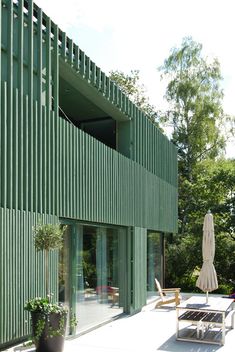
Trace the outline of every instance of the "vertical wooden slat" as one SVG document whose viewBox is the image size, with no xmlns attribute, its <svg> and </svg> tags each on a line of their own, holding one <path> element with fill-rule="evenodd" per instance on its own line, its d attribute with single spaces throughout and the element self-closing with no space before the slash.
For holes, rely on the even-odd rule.
<svg viewBox="0 0 235 352">
<path fill-rule="evenodd" d="M 66 188 L 68 183 L 67 176 L 68 167 L 67 164 L 67 145 L 68 141 L 67 134 L 68 124 L 66 123 L 65 122 L 62 131 L 62 141 L 61 139 L 62 145 L 61 144 L 62 152 L 62 161 L 63 159 L 62 168 L 62 190 L 61 188 L 62 194 L 62 212 L 60 212 L 66 216 L 66 196 L 67 190 Z"/>
<path fill-rule="evenodd" d="M 74 67 L 77 72 L 79 72 L 79 48 L 76 44 L 75 46 L 75 50 L 74 63 Z"/>
<path fill-rule="evenodd" d="M 63 195 L 63 200 L 62 198 L 63 204 L 63 210 L 62 214 L 66 217 L 67 213 L 66 215 L 67 196 L 68 176 L 68 166 L 67 162 L 68 158 L 67 159 L 68 151 L 68 142 L 69 144 L 68 135 L 68 124 L 65 124 L 65 126 L 63 132 L 63 142 L 62 146 L 63 150 L 63 163 L 64 161 L 63 168 L 63 189 L 62 187 Z M 68 195 L 69 197 L 69 194 Z"/>
<path fill-rule="evenodd" d="M 106 91 L 105 95 L 108 100 L 110 97 L 110 80 L 107 76 L 106 78 Z"/>
<path fill-rule="evenodd" d="M 51 90 L 51 21 L 49 17 L 47 17 L 46 26 L 46 108 L 47 118 L 50 119 L 51 103 L 51 95 L 52 97 Z"/>
<path fill-rule="evenodd" d="M 92 62 L 90 63 L 91 75 L 91 82 L 95 87 L 96 83 L 96 66 L 94 62 Z"/>
<path fill-rule="evenodd" d="M 40 170 L 41 174 L 41 182 L 39 186 L 40 188 L 40 193 L 42 208 L 42 212 L 47 212 L 47 199 L 48 201 L 47 194 L 47 140 L 46 135 L 48 119 L 47 120 L 46 110 L 44 106 L 42 108 L 42 115 L 41 124 L 40 128 L 41 128 L 40 144 L 41 154 L 40 154 L 42 169 Z"/>
<path fill-rule="evenodd" d="M 68 132 L 68 162 L 69 160 L 68 171 L 69 189 L 69 195 L 68 193 L 69 198 L 68 211 L 73 217 L 73 198 L 74 194 L 73 183 L 73 176 L 74 178 L 73 171 L 73 162 L 74 158 L 69 157 L 70 155 L 74 155 L 73 150 L 73 130 L 71 127 L 71 125 L 69 125 Z"/>
<path fill-rule="evenodd" d="M 101 90 L 104 96 L 106 93 L 106 77 L 104 73 L 105 72 L 101 72 Z"/>
<path fill-rule="evenodd" d="M 33 179 L 33 186 L 31 191 L 33 194 L 33 208 L 32 210 L 36 212 L 38 211 L 38 184 L 39 180 L 38 175 L 39 171 L 38 164 L 39 154 L 39 150 L 38 145 L 39 147 L 39 140 L 38 142 L 39 137 L 38 132 L 38 106 L 37 102 L 34 102 L 33 116 L 34 118 L 33 138 L 34 148 L 33 153 L 34 167 L 32 175 Z"/>
<path fill-rule="evenodd" d="M 27 21 L 28 25 L 28 51 L 27 55 L 28 59 L 28 117 L 29 115 L 28 122 L 29 126 L 28 131 L 29 131 L 28 138 L 28 144 L 30 148 L 25 152 L 28 153 L 28 161 L 29 165 L 28 172 L 29 191 L 28 198 L 29 209 L 32 209 L 33 205 L 33 196 L 32 192 L 33 186 L 33 149 L 34 145 L 32 137 L 33 135 L 33 97 L 34 93 L 33 80 L 33 59 L 34 55 L 33 48 L 33 4 L 32 0 L 28 0 L 28 17 Z"/>
<path fill-rule="evenodd" d="M 0 107 L 1 111 L 1 131 L 0 129 L 1 137 L 1 170 L 0 168 L 1 176 L 1 201 L 2 207 L 6 207 L 7 199 L 7 150 L 5 147 L 7 144 L 7 91 L 7 82 L 0 82 L 2 86 L 2 100 L 1 98 L 2 106 Z"/>
<path fill-rule="evenodd" d="M 7 69 L 7 114 L 7 134 L 6 132 L 7 140 L 8 153 L 7 162 L 7 178 L 10 182 L 5 186 L 11 185 L 13 180 L 12 175 L 12 150 L 11 146 L 12 142 L 12 131 L 13 125 L 12 127 L 13 111 L 13 2 L 14 1 L 10 0 L 8 6 L 8 11 L 7 34 L 7 64 L 8 62 Z M 7 191 L 7 199 L 6 203 L 8 207 L 12 207 L 12 187 L 8 186 Z"/>
<path fill-rule="evenodd" d="M 1 98 L 2 100 L 2 93 L 1 91 L 2 87 L 1 82 L 2 84 L 2 50 L 0 47 L 0 112 L 1 114 L 1 109 L 2 103 Z M 0 43 L 2 43 L 2 27 L 1 29 L 2 25 L 2 4 L 0 1 Z M 1 133 L 0 135 L 0 146 L 1 144 Z M 0 174 L 0 184 L 1 182 L 1 172 Z M 0 122 L 0 131 L 1 129 L 1 120 Z M 0 198 L 0 206 L 1 204 L 1 196 Z"/>
<path fill-rule="evenodd" d="M 73 65 L 73 52 L 74 46 L 73 41 L 72 39 L 68 39 L 68 46 L 69 44 L 68 53 L 68 62 L 72 67 Z"/>
<path fill-rule="evenodd" d="M 61 54 L 64 60 L 67 61 L 67 57 L 66 55 L 67 49 L 66 45 L 67 47 L 67 37 L 65 32 L 62 32 L 62 43 Z"/>
<path fill-rule="evenodd" d="M 0 302 L 3 302 L 4 298 L 5 300 L 4 283 L 4 279 L 5 269 L 0 276 Z M 4 240 L 3 236 L 0 236 L 0 252 L 3 253 L 0 257 L 0 267 L 3 268 L 5 263 L 4 260 Z M 0 232 L 3 233 L 5 232 L 3 221 L 3 208 L 0 207 Z M 3 322 L 5 317 L 4 314 L 4 307 L 2 307 L 2 308 L 0 311 L 0 321 Z M 0 329 L 0 334 L 1 340 L 6 340 L 4 334 L 3 329 Z"/>
<path fill-rule="evenodd" d="M 82 76 L 83 78 L 85 75 L 85 53 L 81 50 L 79 50 L 80 54 L 80 73 Z"/>
<path fill-rule="evenodd" d="M 23 110 L 23 84 L 24 80 L 23 65 L 23 56 L 24 34 L 24 21 L 23 4 L 23 0 L 19 0 L 18 7 L 18 92 L 19 90 L 18 98 L 19 96 L 18 102 L 19 124 L 18 153 L 19 153 L 18 176 L 19 177 L 18 188 L 19 193 L 18 202 L 19 209 L 23 209 L 23 198 L 21 194 L 23 187 L 23 150 L 23 128 L 22 124 Z"/>
<path fill-rule="evenodd" d="M 39 7 L 38 9 L 37 26 L 37 90 L 38 92 L 37 96 L 38 106 L 38 115 L 39 119 L 41 119 L 42 109 L 42 11 Z"/>
<path fill-rule="evenodd" d="M 43 211 L 42 196 L 42 171 L 43 173 L 42 166 L 42 54 L 43 50 L 42 27 L 42 10 L 38 7 L 37 26 L 37 81 L 37 93 L 38 91 L 37 98 L 38 103 L 37 106 L 38 109 L 37 114 L 37 130 L 38 146 L 38 150 L 39 156 L 37 160 L 38 170 L 38 179 L 37 192 L 38 198 L 36 207 L 40 213 Z"/>
<path fill-rule="evenodd" d="M 1 102 L 0 109 L 0 113 L 2 117 L 1 119 L 0 117 L 0 151 L 1 149 L 0 157 L 0 161 L 2 165 L 3 157 L 3 129 L 2 125 L 3 123 L 2 119 L 4 115 L 3 112 L 3 96 L 2 91 L 3 93 L 2 86 L 2 81 L 0 81 L 0 94 L 1 92 L 0 99 L 0 104 Z M 1 167 L 0 172 L 0 207 L 3 206 L 3 196 L 2 192 L 3 188 L 3 174 L 2 169 Z"/>
<path fill-rule="evenodd" d="M 7 237 L 9 236 L 8 227 L 8 216 L 9 211 L 8 209 L 4 209 L 3 218 L 2 220 L 4 225 L 4 233 L 6 233 Z M 3 280 L 4 290 L 4 297 L 8 297 L 8 289 L 9 291 L 8 282 L 8 277 L 7 272 L 5 269 L 3 274 L 4 282 Z M 3 267 L 4 269 L 7 261 L 7 257 L 6 256 L 9 251 L 9 243 L 6 242 L 8 241 L 5 241 L 4 246 L 3 257 L 4 255 L 4 263 Z M 6 320 L 5 331 L 5 336 L 3 337 L 7 338 L 9 335 L 9 319 Z M 9 306 L 5 304 L 3 309 L 4 311 L 4 316 L 5 318 L 7 314 L 8 315 Z"/>
<path fill-rule="evenodd" d="M 90 82 L 91 72 L 91 61 L 89 57 L 85 55 L 85 76 L 88 82 Z"/>
<path fill-rule="evenodd" d="M 54 181 L 58 177 L 59 173 L 59 165 L 58 150 L 56 144 L 56 135 L 54 131 L 58 131 L 57 130 L 56 126 L 58 126 L 57 122 L 59 118 L 59 54 L 58 37 L 59 33 L 57 25 L 54 25 L 54 33 L 53 56 L 53 99 L 55 115 L 54 117 L 53 133 L 54 142 L 53 143 L 54 157 L 52 177 Z M 52 194 L 56 194 L 57 199 L 56 200 L 54 196 L 53 204 L 53 208 L 52 213 L 54 214 L 58 209 L 58 196 L 59 188 L 55 183 L 54 188 Z"/>
<path fill-rule="evenodd" d="M 85 187 L 86 196 L 85 201 L 85 218 L 86 220 L 89 219 L 89 215 L 88 217 L 89 211 L 89 179 L 90 175 L 89 170 L 89 149 L 90 145 L 88 136 L 86 134 L 85 138 L 85 142 L 86 158 L 85 163 L 86 167 L 85 169 L 86 175 L 85 182 L 86 180 Z"/>
<path fill-rule="evenodd" d="M 73 201 L 73 216 L 75 217 L 78 212 L 78 202 L 79 192 L 78 183 L 78 179 L 77 179 L 79 174 L 78 165 L 79 164 L 78 159 L 78 145 L 77 130 L 74 129 L 73 131 L 74 135 L 74 147 L 73 145 L 74 151 L 74 167 L 73 174 L 74 172 L 73 187 L 74 192 Z"/>
<path fill-rule="evenodd" d="M 62 150 L 62 137 L 61 133 L 62 125 L 60 119 L 57 121 L 57 190 L 59 190 L 57 197 L 58 201 L 57 208 L 57 214 L 62 214 L 61 208 L 62 206 L 62 157 L 63 159 Z"/>
<path fill-rule="evenodd" d="M 14 92 L 13 99 L 14 104 L 13 105 L 14 110 L 13 111 L 13 141 L 12 145 L 13 153 L 13 178 L 12 189 L 13 197 L 12 204 L 13 208 L 17 209 L 18 207 L 19 186 L 19 151 L 18 147 L 19 135 L 19 109 L 18 111 L 19 104 L 18 100 L 19 94 L 18 95 L 18 90 L 17 88 Z"/>
<path fill-rule="evenodd" d="M 46 190 L 45 194 L 46 204 L 45 212 L 50 214 L 51 212 L 51 194 L 52 190 L 51 175 L 51 171 L 53 162 L 52 155 L 52 120 L 51 111 L 50 111 L 48 116 L 48 112 L 47 110 L 46 117 L 45 135 L 46 145 L 45 152 L 46 156 L 45 173 Z"/>
<path fill-rule="evenodd" d="M 80 130 L 79 133 L 79 161 L 80 159 L 79 168 L 79 189 L 81 193 L 80 194 L 79 202 L 80 206 L 79 205 L 80 211 L 80 215 L 83 219 L 83 211 L 84 207 L 83 204 L 84 190 L 83 186 L 84 180 L 84 142 L 83 144 L 84 138 L 84 132 L 83 134 Z"/>
<path fill-rule="evenodd" d="M 23 188 L 22 192 L 23 200 L 23 209 L 26 210 L 28 209 L 29 189 L 29 171 L 28 173 L 29 167 L 29 160 L 28 162 L 29 155 L 28 150 L 29 152 L 29 122 L 28 124 L 29 116 L 28 109 L 29 105 L 28 100 L 28 96 L 27 94 L 24 98 L 24 107 L 22 119 L 22 128 L 23 148 L 23 176 L 24 174 L 23 183 Z"/>
<path fill-rule="evenodd" d="M 115 95 L 114 88 L 114 82 L 112 81 L 110 81 L 110 94 L 109 98 L 112 103 L 114 102 L 114 93 Z"/>
<path fill-rule="evenodd" d="M 101 88 L 101 71 L 99 67 L 96 67 L 96 74 L 95 85 L 98 90 L 102 89 Z"/>
<path fill-rule="evenodd" d="M 66 203 L 65 205 L 66 199 L 66 194 L 67 176 L 66 178 L 67 172 L 67 166 L 66 162 L 67 158 L 67 137 L 66 139 L 67 131 L 67 125 L 68 124 L 64 123 L 64 127 L 62 130 L 62 143 L 61 148 L 63 157 L 62 172 L 62 189 L 61 187 L 62 195 L 62 212 L 61 212 L 65 217 L 65 213 Z"/>
<path fill-rule="evenodd" d="M 52 96 L 52 92 L 51 71 L 52 73 L 51 66 L 51 21 L 49 17 L 47 17 L 46 24 L 46 123 L 47 129 L 46 127 L 45 132 L 47 143 L 47 148 L 45 153 L 46 155 L 46 169 L 47 167 L 45 178 L 47 192 L 45 195 L 47 203 L 46 206 L 46 211 L 50 213 L 51 199 L 51 172 L 51 164 L 50 160 L 51 148 L 50 138 L 51 132 L 51 116 Z"/>
<path fill-rule="evenodd" d="M 119 94 L 118 98 L 119 104 L 118 102 L 119 106 L 119 109 L 122 110 L 123 110 L 123 94 L 120 88 L 118 91 L 118 96 Z"/>
<path fill-rule="evenodd" d="M 115 83 L 113 86 L 113 93 L 114 91 L 113 98 L 113 102 L 117 107 L 118 103 L 118 88 Z"/>
</svg>

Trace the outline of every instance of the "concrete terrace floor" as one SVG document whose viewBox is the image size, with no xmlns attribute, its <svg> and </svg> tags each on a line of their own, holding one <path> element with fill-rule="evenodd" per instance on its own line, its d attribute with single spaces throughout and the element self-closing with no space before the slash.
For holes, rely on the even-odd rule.
<svg viewBox="0 0 235 352">
<path fill-rule="evenodd" d="M 235 339 L 235 329 L 226 331 L 225 346 L 190 342 L 176 341 L 175 337 L 176 327 L 176 311 L 172 305 L 162 307 L 154 310 L 154 302 L 143 308 L 141 312 L 132 316 L 124 316 L 81 336 L 76 338 L 66 340 L 65 345 L 64 352 L 141 352 L 154 352 L 158 351 L 173 352 L 212 352 L 216 351 L 223 352 L 230 352 L 234 351 Z M 27 349 L 21 346 L 17 346 L 5 351 L 17 352 L 18 351 L 36 351 L 33 348 Z M 231 320 L 228 320 L 227 324 L 231 325 Z"/>
</svg>

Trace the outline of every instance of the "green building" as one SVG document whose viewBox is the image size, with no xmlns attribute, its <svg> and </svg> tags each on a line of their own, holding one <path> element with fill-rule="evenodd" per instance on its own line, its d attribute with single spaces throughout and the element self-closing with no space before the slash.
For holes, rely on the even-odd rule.
<svg viewBox="0 0 235 352">
<path fill-rule="evenodd" d="M 175 148 L 151 121 L 144 115 L 79 47 L 39 8 L 30 0 L 1 0 L 0 13 L 1 30 L 0 75 L 0 269 L 0 349 L 26 338 L 30 331 L 29 314 L 23 310 L 25 301 L 32 297 L 45 295 L 43 272 L 44 253 L 35 253 L 32 228 L 38 222 L 68 224 L 62 251 L 50 254 L 50 286 L 55 298 L 68 305 L 78 315 L 79 321 L 76 334 L 86 331 L 95 325 L 123 313 L 135 314 L 154 294 L 154 277 L 164 280 L 164 234 L 177 232 L 177 153 Z"/>
</svg>

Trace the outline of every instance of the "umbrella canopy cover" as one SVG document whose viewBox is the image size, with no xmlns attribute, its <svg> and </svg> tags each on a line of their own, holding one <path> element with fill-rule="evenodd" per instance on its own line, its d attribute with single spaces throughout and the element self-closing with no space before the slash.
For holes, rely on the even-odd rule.
<svg viewBox="0 0 235 352">
<path fill-rule="evenodd" d="M 211 213 L 207 213 L 204 218 L 203 231 L 202 253 L 203 257 L 203 264 L 198 278 L 196 284 L 202 291 L 206 292 L 210 292 L 217 289 L 218 287 L 217 275 L 213 264 L 215 252 L 215 246 L 214 229 L 213 216 Z"/>
</svg>

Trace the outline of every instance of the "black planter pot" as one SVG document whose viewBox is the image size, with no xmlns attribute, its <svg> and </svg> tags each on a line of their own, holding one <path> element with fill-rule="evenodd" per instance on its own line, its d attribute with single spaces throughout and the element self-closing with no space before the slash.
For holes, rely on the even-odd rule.
<svg viewBox="0 0 235 352">
<path fill-rule="evenodd" d="M 59 314 L 61 313 L 51 313 L 47 314 L 39 312 L 31 312 L 32 322 L 32 330 L 35 344 L 36 348 L 36 352 L 62 352 L 64 348 L 64 339 L 66 327 L 66 322 L 67 314 L 65 313 Z M 39 337 L 38 331 L 41 332 Z"/>
</svg>

